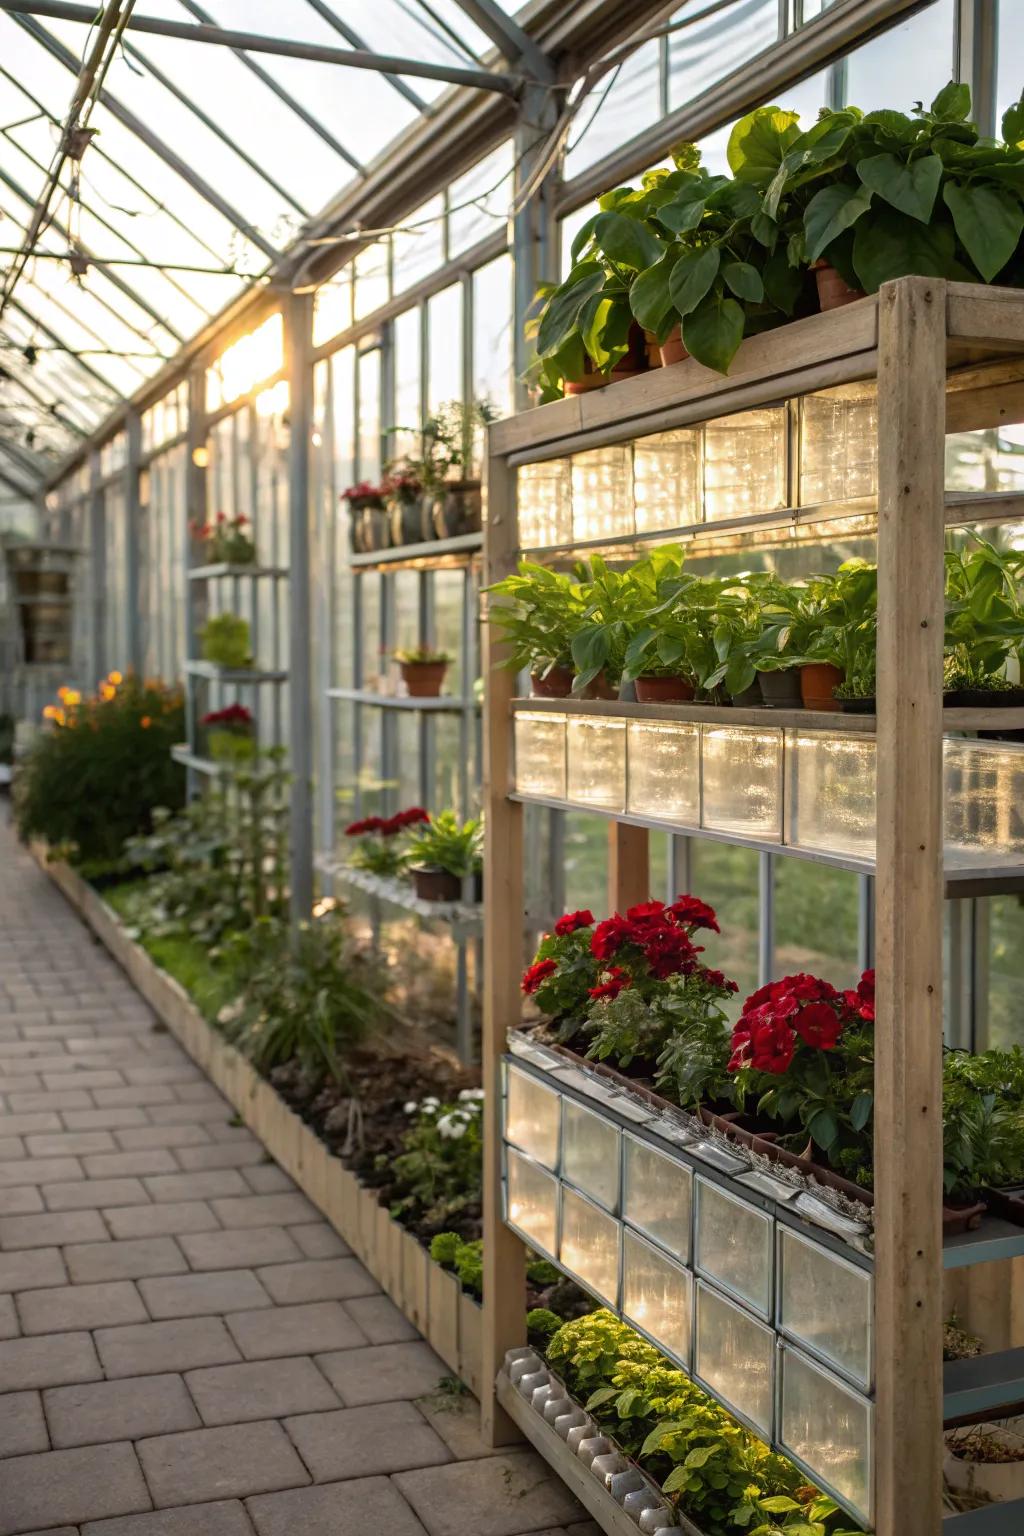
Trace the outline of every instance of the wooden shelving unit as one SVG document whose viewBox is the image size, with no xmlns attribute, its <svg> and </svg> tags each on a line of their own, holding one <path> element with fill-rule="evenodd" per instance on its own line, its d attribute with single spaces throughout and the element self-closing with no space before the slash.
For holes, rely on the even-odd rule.
<svg viewBox="0 0 1024 1536">
<path fill-rule="evenodd" d="M 668 721 L 789 731 L 877 743 L 874 792 L 876 1005 L 876 1189 L 872 1239 L 852 1267 L 868 1275 L 872 1300 L 866 1324 L 873 1363 L 857 1388 L 782 1316 L 777 1273 L 761 1312 L 744 1302 L 729 1315 L 776 1338 L 767 1368 L 775 1384 L 757 1431 L 792 1455 L 785 1410 L 786 1357 L 796 1356 L 860 1413 L 866 1448 L 853 1483 L 832 1491 L 881 1536 L 936 1536 L 942 1524 L 942 1271 L 1011 1259 L 1024 1249 L 1024 1230 L 994 1219 L 944 1246 L 942 1224 L 942 922 L 947 883 L 943 844 L 943 735 L 1021 728 L 1021 711 L 942 711 L 943 553 L 947 527 L 1019 520 L 1022 500 L 1014 495 L 945 495 L 944 436 L 1024 418 L 1024 293 L 910 277 L 885 286 L 879 295 L 745 341 L 727 378 L 690 361 L 511 418 L 490 428 L 484 585 L 510 574 L 526 544 L 517 531 L 517 470 L 870 380 L 878 386 L 877 495 L 773 511 L 584 543 L 628 557 L 633 547 L 685 533 L 712 551 L 725 534 L 733 551 L 771 527 L 781 538 L 811 522 L 824 540 L 832 523 L 876 535 L 879 576 L 877 716 L 519 699 L 494 631 L 486 633 L 485 772 L 486 829 L 484 1038 L 485 1126 L 484 1430 L 495 1444 L 517 1438 L 525 1424 L 500 1374 L 506 1352 L 524 1343 L 524 1245 L 505 1220 L 506 1147 L 503 1136 L 507 1075 L 524 1073 L 561 1105 L 589 1089 L 544 1061 L 506 1054 L 521 1017 L 521 954 L 509 935 L 520 932 L 524 883 L 523 802 L 530 800 L 597 811 L 609 820 L 609 911 L 649 897 L 648 827 L 674 824 L 638 806 L 595 806 L 524 790 L 516 781 L 514 723 L 522 716 Z M 647 1107 L 622 1089 L 590 1104 L 610 1136 L 659 1139 Z M 1024 870 L 1006 858 L 1001 829 L 980 850 L 969 871 L 979 890 L 1020 889 Z M 1021 1368 L 1008 1351 L 978 1366 L 979 1390 L 990 1408 L 1019 1399 Z M 1020 1528 L 1023 1503 L 1005 1511 L 956 1516 L 950 1529 L 965 1536 Z M 562 1211 L 571 1181 L 557 1151 L 546 1166 L 516 1152 Z M 717 1182 L 683 1134 L 673 1160 L 701 1186 Z M 686 1293 L 718 1293 L 718 1279 L 687 1252 L 675 1267 L 691 1274 Z M 744 1199 L 780 1232 L 797 1218 L 752 1188 Z M 837 1229 L 804 1233 L 826 1256 L 854 1240 Z M 613 1205 L 598 1213 L 622 1245 L 631 1217 Z M 531 556 L 564 564 L 581 544 L 535 547 Z M 693 1373 L 736 1412 L 738 1403 L 697 1368 Z M 821 847 L 800 855 L 863 868 Z M 628 1317 L 621 1280 L 604 1299 Z M 1000 742 L 1013 768 L 1024 746 Z M 954 1372 L 946 1387 L 952 1404 L 963 1401 Z M 688 1368 L 689 1336 L 672 1357 Z M 608 1532 L 621 1524 L 590 1510 Z M 686 826 L 697 835 L 744 837 Z M 560 1215 L 549 1237 L 558 1249 Z"/>
</svg>

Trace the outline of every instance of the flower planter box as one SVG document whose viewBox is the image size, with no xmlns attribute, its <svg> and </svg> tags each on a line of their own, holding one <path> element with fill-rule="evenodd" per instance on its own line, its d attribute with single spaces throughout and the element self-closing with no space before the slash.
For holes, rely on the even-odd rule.
<svg viewBox="0 0 1024 1536">
<path fill-rule="evenodd" d="M 455 1276 L 432 1261 L 426 1249 L 378 1204 L 374 1191 L 366 1189 L 235 1048 L 226 1042 L 202 1016 L 180 984 L 160 968 L 126 932 L 120 920 L 99 894 L 66 863 L 47 860 L 45 847 L 33 845 L 34 856 L 73 907 L 131 979 L 135 987 L 199 1067 L 203 1069 L 246 1124 L 364 1264 L 415 1327 L 424 1335 L 449 1369 L 479 1395 L 482 1375 L 482 1312 L 475 1299 L 463 1294 Z"/>
</svg>

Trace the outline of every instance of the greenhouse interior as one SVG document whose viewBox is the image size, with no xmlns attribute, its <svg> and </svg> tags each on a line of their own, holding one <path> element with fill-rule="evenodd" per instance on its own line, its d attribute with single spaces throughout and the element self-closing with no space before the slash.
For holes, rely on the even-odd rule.
<svg viewBox="0 0 1024 1536">
<path fill-rule="evenodd" d="M 1014 0 L 210 0 L 0 1 L 0 1536 L 859 1536 L 1020 1536 L 1024 1531 L 1024 882 L 1024 34 Z"/>
</svg>

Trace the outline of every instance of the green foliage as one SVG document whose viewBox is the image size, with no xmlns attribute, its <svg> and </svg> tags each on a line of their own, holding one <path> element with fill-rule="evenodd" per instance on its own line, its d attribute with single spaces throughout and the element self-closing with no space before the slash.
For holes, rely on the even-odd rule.
<svg viewBox="0 0 1024 1536">
<path fill-rule="evenodd" d="M 156 806 L 182 806 L 185 789 L 185 771 L 170 758 L 170 747 L 184 735 L 184 711 L 180 692 L 154 680 L 143 681 L 131 675 L 117 682 L 105 681 L 97 695 L 83 700 L 67 689 L 60 704 L 48 707 L 51 727 L 39 733 L 20 765 L 15 784 L 15 819 L 22 838 L 42 837 L 52 845 L 62 845 L 75 861 L 119 861 L 126 839 L 150 830 Z"/>
<path fill-rule="evenodd" d="M 499 630 L 509 652 L 501 665 L 516 672 L 525 669 L 544 677 L 555 667 L 572 668 L 572 640 L 582 620 L 584 605 L 580 584 L 567 574 L 529 561 L 520 561 L 516 574 L 508 577 L 486 589 L 490 596 L 503 599 L 499 602 L 488 601 L 486 619 Z"/>
<path fill-rule="evenodd" d="M 463 1244 L 463 1239 L 457 1234 L 453 1232 L 444 1232 L 435 1235 L 431 1241 L 429 1249 L 431 1258 L 436 1262 L 447 1268 L 454 1268 L 459 1250 Z"/>
<path fill-rule="evenodd" d="M 403 1149 L 391 1166 L 396 1196 L 391 1208 L 394 1216 L 409 1214 L 432 1221 L 445 1221 L 467 1206 L 477 1204 L 482 1196 L 482 1090 L 464 1089 L 455 1102 L 443 1103 L 433 1096 L 407 1103 L 405 1109 L 412 1123 L 403 1138 Z M 473 1265 L 466 1259 L 467 1274 Z"/>
<path fill-rule="evenodd" d="M 398 650 L 394 653 L 396 661 L 401 665 L 428 665 L 449 664 L 453 659 L 450 653 L 425 645 L 418 645 L 414 647 Z"/>
<path fill-rule="evenodd" d="M 250 627 L 247 620 L 237 615 L 225 612 L 208 619 L 201 629 L 199 636 L 203 658 L 225 669 L 236 670 L 244 669 L 252 666 Z"/>
<path fill-rule="evenodd" d="M 180 983 L 208 1022 L 214 1023 L 221 1008 L 237 997 L 240 980 L 229 965 L 223 952 L 212 951 L 204 942 L 183 934 L 158 935 L 138 929 L 138 916 L 146 912 L 148 903 L 147 879 L 136 879 L 103 888 L 103 899 L 121 918 L 127 929 L 136 931 L 144 949 L 160 967 Z"/>
<path fill-rule="evenodd" d="M 498 413 L 488 400 L 466 402 L 454 400 L 442 403 L 420 426 L 420 452 L 389 462 L 386 468 L 387 477 L 400 493 L 403 484 L 415 487 L 417 491 L 437 492 L 442 490 L 447 482 L 461 478 L 471 468 L 475 446 L 484 429 L 498 418 Z M 417 429 L 397 428 L 392 430 L 412 431 Z"/>
<path fill-rule="evenodd" d="M 16 728 L 16 722 L 11 714 L 4 712 L 0 712 L 0 765 L 9 765 L 13 762 Z"/>
<path fill-rule="evenodd" d="M 563 1320 L 548 1308 L 531 1308 L 527 1314 L 527 1330 L 530 1341 L 543 1343 L 556 1333 L 562 1325 Z"/>
<path fill-rule="evenodd" d="M 971 534 L 972 546 L 946 553 L 946 608 L 944 650 L 946 687 L 963 688 L 991 688 L 997 681 L 1011 653 L 1020 659 L 1024 643 L 1024 605 L 1021 600 L 1020 582 L 1024 571 L 1024 556 L 1018 551 L 1001 551 L 977 534 Z"/>
<path fill-rule="evenodd" d="M 479 818 L 469 819 L 460 823 L 453 810 L 448 809 L 436 814 L 429 822 L 416 827 L 410 837 L 405 862 L 414 865 L 439 868 L 460 879 L 478 872 L 482 867 L 483 826 Z"/>
</svg>

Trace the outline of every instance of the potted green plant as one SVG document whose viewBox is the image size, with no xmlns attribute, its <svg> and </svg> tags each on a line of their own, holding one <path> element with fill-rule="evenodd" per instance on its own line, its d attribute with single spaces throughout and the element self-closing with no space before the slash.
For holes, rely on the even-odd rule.
<svg viewBox="0 0 1024 1536">
<path fill-rule="evenodd" d="M 255 751 L 255 723 L 251 710 L 236 702 L 220 710 L 209 712 L 202 717 L 200 724 L 207 734 L 207 744 L 210 757 L 213 761 L 226 764 L 236 764 L 251 761 Z"/>
<path fill-rule="evenodd" d="M 429 499 L 425 496 L 423 485 L 410 465 L 403 460 L 390 465 L 380 486 L 389 522 L 390 543 L 396 547 L 426 541 L 434 536 L 429 514 Z"/>
<path fill-rule="evenodd" d="M 202 524 L 196 519 L 191 520 L 189 525 L 192 535 L 203 547 L 203 559 L 211 563 L 222 563 L 241 566 L 254 564 L 256 560 L 256 547 L 248 532 L 249 519 L 243 513 L 231 517 L 221 510 L 213 521 Z"/>
<path fill-rule="evenodd" d="M 421 645 L 412 648 L 397 650 L 394 654 L 409 697 L 425 698 L 439 696 L 447 668 L 452 659 L 450 654 L 426 645 Z"/>
<path fill-rule="evenodd" d="M 582 698 L 616 699 L 626 671 L 627 653 L 645 627 L 652 606 L 657 600 L 657 562 L 662 561 L 664 570 L 680 568 L 681 551 L 667 548 L 623 571 L 612 570 L 597 554 L 576 567 L 583 609 L 570 644 L 575 674 L 571 693 Z M 645 671 L 641 663 L 629 674 L 635 678 Z"/>
<path fill-rule="evenodd" d="M 428 813 L 421 807 L 412 807 L 388 817 L 373 815 L 353 821 L 345 829 L 345 836 L 354 840 L 349 862 L 353 867 L 383 878 L 392 878 L 404 870 L 407 857 L 407 835 L 410 827 L 429 821 Z"/>
<path fill-rule="evenodd" d="M 572 641 L 584 613 L 584 604 L 579 585 L 568 574 L 528 561 L 521 561 L 516 573 L 486 589 L 489 598 L 499 598 L 503 601 L 488 601 L 486 613 L 487 621 L 496 626 L 508 648 L 508 655 L 501 665 L 516 672 L 529 670 L 532 694 L 541 697 L 566 697 L 571 693 L 573 681 Z"/>
<path fill-rule="evenodd" d="M 420 430 L 421 446 L 419 456 L 407 455 L 389 465 L 388 483 L 395 485 L 403 543 L 433 537 L 444 539 L 481 531 L 482 523 L 482 482 L 472 471 L 477 436 L 497 418 L 497 412 L 487 400 L 467 402 L 451 401 L 443 403 L 423 424 Z"/>
<path fill-rule="evenodd" d="M 482 823 L 478 817 L 460 823 L 453 810 L 448 809 L 439 813 L 412 834 L 406 859 L 418 898 L 427 901 L 457 901 L 462 897 L 464 880 L 479 877 L 482 870 Z"/>
<path fill-rule="evenodd" d="M 1013 685 L 1005 675 L 1008 660 L 1013 654 L 1019 669 L 1024 631 L 1024 610 L 1020 598 L 1021 554 L 1016 551 L 1001 551 L 980 536 L 972 535 L 973 547 L 946 553 L 946 607 L 944 653 L 945 703 L 952 706 L 988 708 L 1021 703 L 1024 690 Z"/>
<path fill-rule="evenodd" d="M 253 666 L 253 658 L 251 653 L 250 628 L 248 621 L 237 615 L 225 612 L 210 618 L 201 629 L 199 638 L 204 659 L 228 670 L 242 670 Z"/>
<path fill-rule="evenodd" d="M 350 538 L 353 551 L 360 553 L 368 553 L 388 547 L 390 540 L 390 525 L 382 487 L 366 481 L 361 481 L 342 492 L 340 499 L 346 503 L 350 516 Z"/>
</svg>

